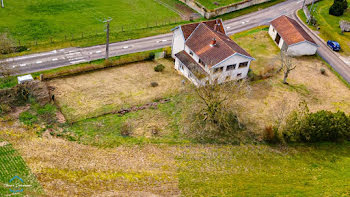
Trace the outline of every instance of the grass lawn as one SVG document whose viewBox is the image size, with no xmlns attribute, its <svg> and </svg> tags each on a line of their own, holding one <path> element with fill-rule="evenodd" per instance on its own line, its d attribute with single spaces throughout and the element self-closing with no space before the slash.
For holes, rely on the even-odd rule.
<svg viewBox="0 0 350 197">
<path fill-rule="evenodd" d="M 345 20 L 350 21 L 350 9 L 347 9 L 344 13 L 344 15 L 339 17 L 335 16 L 329 15 L 329 9 L 333 3 L 335 1 L 331 0 L 323 0 L 315 4 L 316 12 L 315 10 L 314 15 L 317 20 L 320 29 L 318 30 L 317 31 L 315 27 L 310 27 L 314 30 L 319 32 L 319 36 L 326 41 L 331 40 L 333 40 L 339 42 L 342 48 L 341 52 L 340 53 L 345 56 L 349 56 L 350 54 L 350 33 L 346 32 L 342 34 L 339 25 L 339 21 L 341 20 Z M 301 11 L 299 11 L 299 17 L 300 15 L 305 22 L 306 19 L 304 13 Z"/>
<path fill-rule="evenodd" d="M 94 117 L 126 107 L 148 103 L 161 98 L 165 98 L 175 94 L 181 89 L 181 77 L 173 70 L 173 62 L 168 60 L 160 60 L 156 62 L 142 62 L 104 70 L 76 76 L 59 79 L 51 80 L 48 85 L 55 87 L 54 93 L 56 100 L 67 120 L 71 122 L 81 120 L 92 117 Z M 166 67 L 164 71 L 158 73 L 154 71 L 154 67 L 158 64 L 162 64 Z M 156 82 L 160 85 L 157 87 L 151 87 L 150 82 Z"/>
<path fill-rule="evenodd" d="M 84 145 L 58 138 L 38 138 L 33 130 L 22 131 L 13 129 L 6 132 L 6 138 L 14 144 L 42 185 L 47 196 L 150 196 L 154 195 L 169 196 L 173 195 L 194 196 L 315 196 L 348 196 L 350 192 L 350 143 L 337 144 L 294 145 L 288 146 L 248 145 L 235 146 L 203 145 L 192 144 L 182 145 L 150 145 L 134 146 L 128 145 L 111 148 L 98 148 Z"/>
<path fill-rule="evenodd" d="M 42 189 L 35 176 L 33 175 L 21 156 L 10 144 L 4 145 L 5 141 L 2 141 L 0 137 L 0 192 L 1 196 L 11 195 L 12 193 L 9 189 L 15 190 L 19 190 L 14 187 L 6 186 L 7 185 L 21 184 L 22 185 L 32 185 L 26 188 L 23 188 L 23 192 L 20 192 L 20 194 L 32 196 L 40 196 L 42 193 Z M 16 179 L 10 183 L 9 181 L 16 176 L 20 177 L 23 180 L 23 184 L 20 180 Z"/>
<path fill-rule="evenodd" d="M 121 39 L 135 38 L 135 33 L 141 38 L 146 31 L 140 29 L 149 26 L 162 25 L 166 23 L 177 21 L 181 21 L 181 17 L 176 13 L 153 0 L 136 0 L 132 1 L 124 0 L 34 0 L 30 1 L 5 1 L 5 8 L 0 11 L 0 18 L 5 19 L 0 21 L 0 32 L 8 32 L 16 42 L 21 41 L 21 44 L 28 44 L 33 45 L 37 39 L 39 45 L 43 41 L 47 46 L 51 39 L 64 47 L 70 47 L 66 44 L 81 45 L 97 44 L 96 42 L 103 43 L 105 35 L 105 24 L 102 22 L 109 17 L 113 18 L 111 25 L 111 41 L 117 41 Z M 74 40 L 84 37 L 93 36 L 92 38 L 86 38 L 76 44 Z M 150 29 L 150 32 L 154 31 L 164 33 L 162 29 Z M 122 28 L 128 32 L 121 33 Z M 129 29 L 139 29 L 136 32 Z M 64 44 L 65 39 L 69 40 Z M 98 36 L 94 36 L 97 32 Z M 69 41 L 73 38 L 73 42 Z M 171 29 L 171 27 L 166 28 Z"/>
</svg>

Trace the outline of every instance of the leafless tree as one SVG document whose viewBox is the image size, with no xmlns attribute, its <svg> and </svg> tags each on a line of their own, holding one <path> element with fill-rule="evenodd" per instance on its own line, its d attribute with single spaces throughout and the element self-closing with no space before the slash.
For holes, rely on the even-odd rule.
<svg viewBox="0 0 350 197">
<path fill-rule="evenodd" d="M 281 66 L 279 70 L 282 71 L 283 71 L 284 75 L 283 83 L 285 84 L 289 84 L 287 82 L 288 75 L 289 77 L 290 72 L 296 68 L 296 64 L 293 63 L 293 60 L 291 56 L 289 56 L 285 50 L 281 50 L 280 55 L 280 60 Z"/>
</svg>

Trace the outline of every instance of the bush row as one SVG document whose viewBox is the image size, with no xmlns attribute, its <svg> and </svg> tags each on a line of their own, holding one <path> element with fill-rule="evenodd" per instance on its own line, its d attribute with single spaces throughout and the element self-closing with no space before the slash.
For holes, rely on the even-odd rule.
<svg viewBox="0 0 350 197">
<path fill-rule="evenodd" d="M 265 127 L 265 140 L 272 142 L 281 142 L 288 143 L 301 142 L 305 143 L 326 142 L 334 142 L 350 140 L 350 116 L 341 111 L 334 112 L 328 111 L 323 110 L 315 112 L 309 112 L 307 107 L 306 110 L 298 111 L 294 111 L 286 118 L 285 123 L 282 127 Z"/>
</svg>

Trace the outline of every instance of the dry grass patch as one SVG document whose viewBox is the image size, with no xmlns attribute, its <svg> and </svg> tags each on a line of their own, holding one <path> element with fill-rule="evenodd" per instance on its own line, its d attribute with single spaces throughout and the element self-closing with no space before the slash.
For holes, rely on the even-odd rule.
<svg viewBox="0 0 350 197">
<path fill-rule="evenodd" d="M 110 112 L 124 107 L 143 104 L 158 98 L 167 97 L 178 92 L 181 87 L 181 77 L 173 70 L 173 62 L 168 60 L 160 60 L 157 62 L 144 62 L 131 64 L 121 67 L 108 69 L 72 77 L 57 79 L 48 82 L 50 86 L 55 87 L 54 93 L 58 104 L 61 108 L 63 113 L 69 121 L 76 121 Z M 154 69 L 158 62 L 163 64 L 166 67 L 164 71 L 160 73 L 155 72 Z M 150 82 L 156 82 L 160 85 L 156 87 L 151 87 Z"/>
<path fill-rule="evenodd" d="M 308 104 L 311 111 L 326 110 L 336 111 L 341 110 L 350 114 L 350 92 L 348 87 L 341 81 L 336 76 L 319 57 L 313 56 L 305 57 L 294 58 L 293 61 L 298 67 L 291 72 L 288 79 L 289 85 L 284 85 L 282 82 L 283 77 L 282 73 L 268 79 L 252 82 L 250 94 L 246 98 L 242 98 L 240 102 L 241 104 L 239 110 L 242 117 L 249 123 L 248 126 L 257 133 L 261 133 L 262 129 L 266 126 L 273 124 L 282 112 L 287 114 L 297 106 L 301 100 L 305 100 Z M 278 57 L 279 53 L 279 49 L 269 36 L 267 32 L 260 27 L 255 29 L 233 35 L 233 39 L 250 53 L 257 60 L 252 62 L 251 68 L 255 74 L 259 74 L 263 73 L 271 67 L 277 68 L 279 65 Z M 321 75 L 320 68 L 326 69 L 326 75 Z"/>
<path fill-rule="evenodd" d="M 2 124 L 0 137 L 6 139 L 17 148 L 30 168 L 37 177 L 48 196 L 155 196 L 159 195 L 164 196 L 178 195 L 179 191 L 177 187 L 178 183 L 175 164 L 175 159 L 172 153 L 173 148 L 164 146 L 121 146 L 117 148 L 100 149 L 96 147 L 87 146 L 57 138 L 40 138 L 36 137 L 36 133 L 37 129 L 30 129 L 22 128 L 17 124 L 12 125 L 6 124 Z"/>
</svg>

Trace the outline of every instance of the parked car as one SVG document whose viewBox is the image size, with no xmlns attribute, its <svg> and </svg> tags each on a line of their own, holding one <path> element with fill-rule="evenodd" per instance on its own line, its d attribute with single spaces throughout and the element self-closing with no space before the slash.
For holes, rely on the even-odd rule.
<svg viewBox="0 0 350 197">
<path fill-rule="evenodd" d="M 327 40 L 327 46 L 329 47 L 334 51 L 340 51 L 341 48 L 339 43 L 338 42 L 329 40 L 328 42 Z"/>
</svg>

